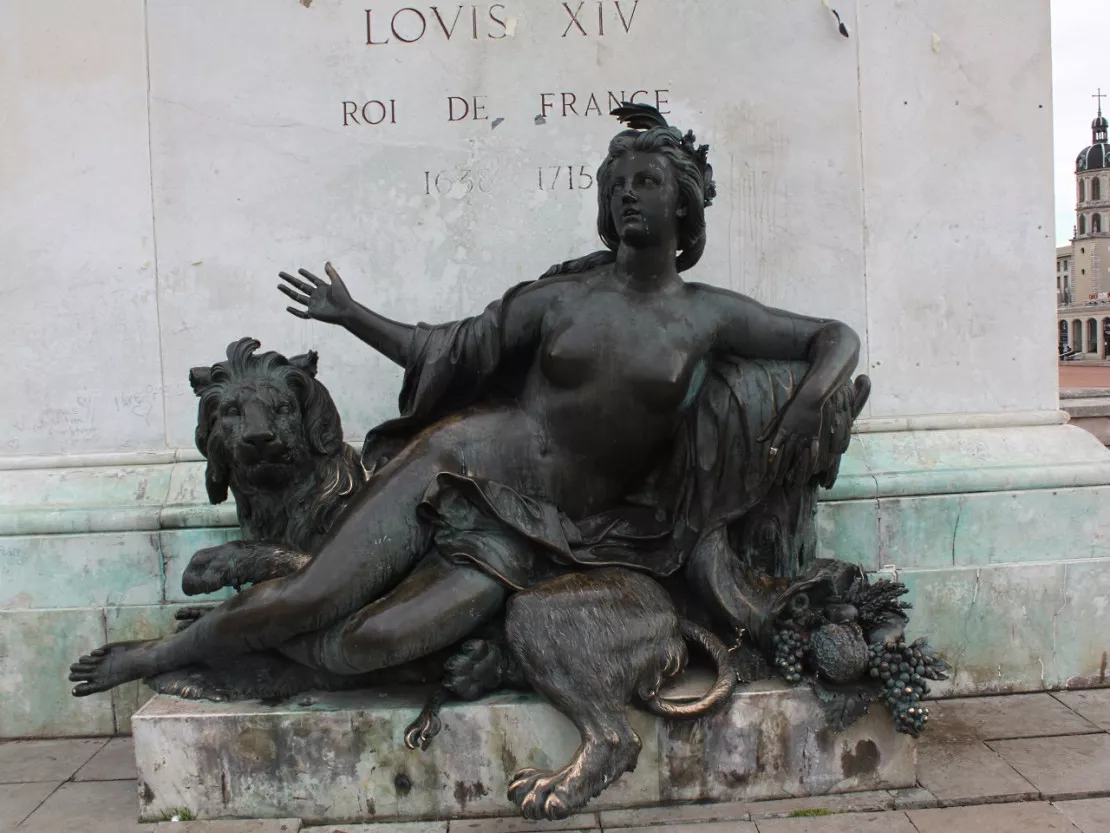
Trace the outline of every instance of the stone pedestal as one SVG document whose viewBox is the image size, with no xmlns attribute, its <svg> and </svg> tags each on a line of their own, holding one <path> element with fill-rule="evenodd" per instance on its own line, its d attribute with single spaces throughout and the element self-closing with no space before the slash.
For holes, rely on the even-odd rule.
<svg viewBox="0 0 1110 833">
<path fill-rule="evenodd" d="M 522 767 L 557 768 L 566 762 L 578 746 L 578 733 L 566 718 L 534 695 L 507 693 L 469 704 L 452 704 L 442 712 L 444 729 L 426 752 L 404 748 L 403 731 L 419 712 L 419 694 L 359 692 L 315 695 L 268 707 L 252 702 L 221 704 L 156 696 L 133 717 L 143 819 L 155 819 L 174 809 L 187 809 L 200 818 L 299 817 L 310 823 L 481 817 L 515 814 L 505 795 L 513 774 Z M 699 721 L 664 721 L 635 710 L 632 721 L 644 744 L 639 763 L 590 805 L 592 809 L 633 807 L 672 802 L 736 801 L 914 786 L 916 751 L 914 741 L 896 732 L 881 706 L 842 734 L 831 733 L 815 697 L 808 689 L 791 689 L 765 682 L 736 694 L 728 710 Z"/>
</svg>

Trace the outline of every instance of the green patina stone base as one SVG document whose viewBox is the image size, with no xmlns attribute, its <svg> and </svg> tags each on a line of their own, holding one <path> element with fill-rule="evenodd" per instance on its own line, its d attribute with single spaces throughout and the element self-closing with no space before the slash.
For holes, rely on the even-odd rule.
<svg viewBox="0 0 1110 833">
<path fill-rule="evenodd" d="M 835 488 L 822 496 L 817 517 L 820 554 L 862 564 L 866 569 L 895 575 L 910 588 L 911 636 L 926 635 L 953 665 L 952 681 L 934 686 L 936 694 L 970 694 L 1107 684 L 1110 649 L 1110 452 L 1088 433 L 1067 424 L 1021 427 L 864 433 L 854 438 Z M 0 471 L 0 738 L 106 734 L 128 731 L 131 713 L 151 695 L 137 684 L 77 701 L 69 695 L 68 665 L 82 653 L 106 641 L 155 637 L 170 631 L 175 608 L 189 599 L 180 592 L 181 573 L 194 551 L 236 536 L 234 506 L 205 504 L 202 462 L 139 466 Z"/>
</svg>

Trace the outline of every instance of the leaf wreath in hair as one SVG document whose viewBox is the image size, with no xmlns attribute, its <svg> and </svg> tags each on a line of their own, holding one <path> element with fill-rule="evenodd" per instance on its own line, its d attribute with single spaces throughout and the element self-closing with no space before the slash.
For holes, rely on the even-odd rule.
<svg viewBox="0 0 1110 833">
<path fill-rule="evenodd" d="M 658 109 L 648 104 L 628 102 L 622 102 L 620 106 L 612 110 L 611 114 L 621 122 L 636 130 L 648 130 L 658 128 L 669 128 L 670 126 Z M 694 132 L 689 129 L 682 139 L 681 146 L 696 162 L 702 174 L 704 207 L 710 206 L 717 193 L 712 167 L 707 161 L 709 144 L 697 145 Z"/>
<path fill-rule="evenodd" d="M 706 207 L 710 206 L 717 193 L 712 167 L 707 160 L 709 148 L 708 144 L 696 145 L 696 138 L 692 130 L 688 130 L 683 139 L 683 146 L 695 159 L 702 173 L 704 186 L 704 203 Z"/>
<path fill-rule="evenodd" d="M 630 128 L 638 130 L 649 130 L 655 128 L 666 128 L 670 126 L 666 120 L 656 107 L 647 104 L 628 102 L 622 102 L 620 106 L 611 111 L 611 115 L 615 116 L 622 123 L 628 124 Z"/>
</svg>

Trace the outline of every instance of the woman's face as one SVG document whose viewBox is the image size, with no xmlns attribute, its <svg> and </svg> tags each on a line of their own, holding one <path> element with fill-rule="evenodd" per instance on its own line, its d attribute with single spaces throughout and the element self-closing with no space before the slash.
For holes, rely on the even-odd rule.
<svg viewBox="0 0 1110 833">
<path fill-rule="evenodd" d="M 677 222 L 680 215 L 680 197 L 678 185 L 670 161 L 660 153 L 627 152 L 618 157 L 611 169 L 609 204 L 613 224 L 622 243 L 637 247 L 658 244 L 668 237 L 677 238 Z"/>
</svg>

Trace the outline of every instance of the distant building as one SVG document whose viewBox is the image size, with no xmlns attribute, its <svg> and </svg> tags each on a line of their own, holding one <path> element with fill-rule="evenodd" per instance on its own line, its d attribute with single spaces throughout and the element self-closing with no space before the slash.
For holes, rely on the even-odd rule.
<svg viewBox="0 0 1110 833">
<path fill-rule="evenodd" d="M 1092 143 L 1078 154 L 1075 171 L 1077 187 L 1076 222 L 1071 245 L 1057 248 L 1056 265 L 1058 340 L 1061 353 L 1074 351 L 1086 358 L 1105 358 L 1110 356 L 1110 143 L 1107 138 L 1110 124 L 1100 108 L 1102 95 L 1100 90 L 1098 113 L 1092 124 Z"/>
</svg>

